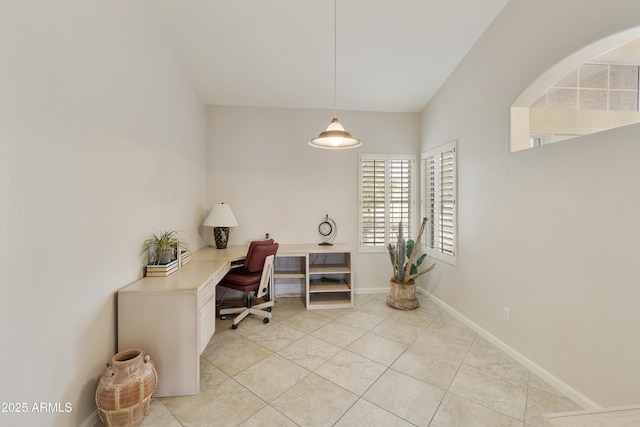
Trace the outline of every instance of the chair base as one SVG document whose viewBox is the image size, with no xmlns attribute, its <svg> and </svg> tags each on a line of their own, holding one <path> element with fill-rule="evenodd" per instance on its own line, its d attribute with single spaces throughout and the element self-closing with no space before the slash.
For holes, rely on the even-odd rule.
<svg viewBox="0 0 640 427">
<path fill-rule="evenodd" d="M 268 323 L 271 316 L 272 318 L 271 309 L 274 305 L 274 300 L 268 301 L 251 306 L 220 309 L 219 313 L 222 320 L 226 319 L 226 315 L 231 314 L 239 314 L 235 317 L 231 329 L 236 329 L 239 323 L 250 314 L 263 319 L 263 323 Z"/>
</svg>

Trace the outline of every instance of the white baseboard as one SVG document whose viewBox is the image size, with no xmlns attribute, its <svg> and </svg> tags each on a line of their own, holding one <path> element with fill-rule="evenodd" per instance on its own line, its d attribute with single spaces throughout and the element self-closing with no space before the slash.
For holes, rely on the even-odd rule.
<svg viewBox="0 0 640 427">
<path fill-rule="evenodd" d="M 80 426 L 81 427 L 93 427 L 100 421 L 99 416 L 97 410 L 94 410 L 91 414 Z"/>
<path fill-rule="evenodd" d="M 390 288 L 386 287 L 384 288 L 356 288 L 353 290 L 356 295 L 359 294 L 375 294 L 388 293 Z"/>
<path fill-rule="evenodd" d="M 422 288 L 418 288 L 418 292 L 429 297 L 434 302 L 450 314 L 462 322 L 485 339 L 503 351 L 559 391 L 579 405 L 586 409 L 596 410 L 602 407 L 591 400 L 549 372 L 490 333 L 474 322 L 469 319 L 435 296 Z"/>
<path fill-rule="evenodd" d="M 613 427 L 623 427 L 636 426 L 640 425 L 640 404 L 634 406 L 618 407 L 596 410 L 577 411 L 544 415 L 545 426 L 552 427 L 573 427 L 577 426 L 584 427 L 598 427 L 602 426 Z"/>
</svg>

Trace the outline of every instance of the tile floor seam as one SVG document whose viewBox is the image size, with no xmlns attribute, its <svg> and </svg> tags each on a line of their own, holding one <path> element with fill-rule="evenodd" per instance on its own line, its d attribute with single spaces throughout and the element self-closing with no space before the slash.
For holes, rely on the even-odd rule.
<svg viewBox="0 0 640 427">
<path fill-rule="evenodd" d="M 454 391 L 450 391 L 450 393 L 460 398 L 476 404 L 484 407 L 492 411 L 497 412 L 518 422 L 522 422 L 525 427 L 526 415 L 526 396 L 525 400 L 524 410 L 522 416 L 522 420 L 519 419 L 507 414 L 502 411 L 487 405 L 485 402 L 480 402 L 473 400 L 469 399 L 469 398 Z M 464 360 L 460 365 L 460 369 L 464 365 L 476 370 L 483 371 L 480 369 L 464 363 Z M 528 392 L 528 384 L 527 387 L 527 392 L 525 393 L 525 397 Z M 500 375 L 492 374 L 498 376 Z"/>
<path fill-rule="evenodd" d="M 321 364 L 312 370 L 305 368 L 309 371 L 305 377 L 313 373 L 319 376 L 325 380 L 328 381 L 336 386 L 341 388 L 348 392 L 355 394 L 353 391 L 347 389 L 341 385 L 336 383 L 333 381 L 321 375 L 316 372 L 318 370 L 329 363 L 335 355 L 326 360 Z M 340 416 L 332 425 L 337 424 L 348 412 L 359 400 L 363 398 L 364 393 L 366 393 L 366 390 L 361 395 L 356 394 L 357 398 Z M 311 332 L 304 331 L 297 329 L 305 334 L 297 340 L 291 343 L 274 353 L 274 354 L 278 354 L 280 350 L 284 349 L 307 336 L 313 336 L 312 333 L 322 327 L 320 327 Z M 277 411 L 298 426 L 300 425 L 293 420 L 292 420 L 283 413 L 276 408 L 271 405 L 271 402 L 266 402 L 266 404 L 272 408 Z M 290 389 L 296 385 L 294 384 L 286 390 L 281 393 L 273 399 L 271 400 L 274 401 L 279 397 L 283 395 Z M 346 348 L 352 343 L 350 343 L 345 346 L 339 346 L 340 350 L 337 354 L 343 351 L 351 351 Z M 327 323 L 337 322 L 345 325 L 352 326 L 345 323 L 339 321 L 338 319 L 334 319 Z M 333 344 L 323 339 L 318 337 L 314 337 L 326 343 Z M 368 390 L 375 382 L 367 388 Z M 367 360 L 375 361 L 367 358 Z M 299 366 L 303 367 L 300 364 Z M 374 404 L 371 401 L 370 403 Z M 294 326 L 290 326 L 294 328 Z M 378 407 L 380 406 L 375 405 Z M 285 356 L 280 356 L 283 357 Z M 386 368 L 385 371 L 386 373 Z"/>
<path fill-rule="evenodd" d="M 360 400 L 364 400 L 386 412 L 390 412 L 365 398 L 364 396 L 391 367 L 392 363 L 388 366 L 382 365 L 380 366 L 385 366 L 385 370 L 360 394 L 356 394 L 357 398 L 340 416 L 332 425 L 333 426 L 339 423 L 340 420 L 346 416 L 350 409 L 352 409 Z M 369 357 L 355 353 L 347 348 L 357 340 L 357 339 L 343 346 L 340 346 L 340 350 L 337 354 L 343 351 L 347 351 L 363 357 L 372 362 L 380 364 Z M 371 330 L 377 325 L 390 318 L 390 316 L 387 316 L 381 320 L 369 330 L 365 330 L 365 334 L 370 333 L 382 337 Z M 329 363 L 335 355 L 326 360 L 312 371 L 318 375 L 316 371 Z M 327 378 L 320 375 L 321 377 L 335 385 L 349 392 L 353 393 L 353 391 L 349 390 Z M 332 320 L 328 323 L 337 322 L 349 326 L 355 327 L 354 326 L 344 322 L 340 321 L 340 317 Z M 402 419 L 407 422 L 410 422 L 395 414 L 391 414 Z M 405 349 L 394 361 L 402 355 L 407 350 Z M 328 342 L 321 338 L 315 337 L 323 341 Z M 306 334 L 311 336 L 311 333 Z"/>
<path fill-rule="evenodd" d="M 459 397 L 460 398 L 467 400 L 464 396 L 461 396 L 454 392 L 450 390 L 451 387 L 460 371 L 461 368 L 473 344 L 472 340 L 465 352 L 464 357 L 462 357 L 459 363 L 455 373 L 451 378 L 442 398 L 439 403 L 437 408 L 429 422 L 428 426 L 430 426 L 448 394 L 450 393 Z M 434 321 L 439 318 L 442 313 L 442 311 Z"/>
<path fill-rule="evenodd" d="M 403 417 L 399 415 L 395 414 L 380 406 L 368 400 L 364 397 L 363 398 L 364 394 L 363 392 L 363 396 L 359 397 L 350 408 L 350 409 L 358 403 L 358 401 L 363 400 L 369 403 L 370 404 L 375 406 L 381 410 L 386 412 L 398 418 L 411 425 L 412 426 L 416 426 L 415 424 Z M 346 410 L 342 415 L 339 420 L 334 423 L 333 426 L 335 426 L 340 420 L 341 419 L 345 417 L 349 411 L 350 410 Z"/>
<path fill-rule="evenodd" d="M 187 427 L 177 416 L 171 409 L 162 403 L 162 401 L 159 401 L 159 402 L 172 416 L 180 425 L 182 427 Z M 156 398 L 155 398 L 156 400 L 158 399 Z"/>
<path fill-rule="evenodd" d="M 464 396 L 461 396 L 456 393 L 449 390 L 460 370 L 473 344 L 473 341 L 471 341 L 465 352 L 464 356 L 458 365 L 456 372 L 451 378 L 448 385 L 446 390 L 443 390 L 443 394 L 436 408 L 431 417 L 427 426 L 431 425 L 438 412 L 448 393 L 454 394 L 460 398 L 467 400 Z M 413 344 L 417 341 L 418 337 L 416 337 L 389 366 L 388 369 L 393 369 L 393 364 L 405 354 Z M 437 317 L 430 322 L 428 326 L 424 327 L 420 333 L 420 335 L 425 332 L 428 328 L 440 318 L 443 311 L 441 310 Z M 423 381 L 413 376 L 394 369 L 394 371 L 407 375 L 417 380 Z M 444 335 L 454 337 L 456 337 L 447 333 L 444 333 Z M 433 384 L 427 382 L 428 384 L 433 385 Z M 386 318 L 389 319 L 390 315 Z M 373 387 L 373 383 L 370 387 Z M 438 387 L 434 385 L 434 386 L 442 390 Z M 494 409 L 486 407 L 488 409 Z M 404 421 L 410 422 L 406 420 Z M 477 336 L 478 335 L 474 333 Z"/>
<path fill-rule="evenodd" d="M 366 400 L 370 403 L 380 408 L 379 406 L 374 403 L 367 400 L 364 396 L 368 390 L 374 386 L 387 371 L 392 370 L 401 374 L 406 375 L 419 381 L 424 381 L 411 375 L 394 369 L 393 366 L 411 347 L 418 339 L 418 337 L 428 329 L 441 314 L 440 312 L 437 317 L 432 320 L 427 326 L 423 327 L 418 335 L 406 347 L 386 368 L 384 372 L 380 375 L 376 381 L 370 385 L 360 398 Z M 444 400 L 447 390 L 444 390 L 442 397 L 428 422 L 427 426 L 431 424 Z M 411 425 L 415 425 L 408 420 L 395 414 L 393 414 Z M 454 375 L 449 383 L 448 389 L 456 376 Z M 462 365 L 461 361 L 456 371 L 456 375 Z M 391 319 L 392 315 L 385 317 L 385 320 Z M 425 381 L 428 384 L 438 387 Z M 378 325 L 384 321 L 383 319 Z M 382 408 L 381 409 L 386 411 L 386 409 Z M 370 332 L 372 333 L 378 335 L 374 332 Z M 401 321 L 397 322 L 406 323 Z M 470 345 L 467 351 L 469 351 Z"/>
<path fill-rule="evenodd" d="M 439 403 L 437 408 L 429 422 L 428 426 L 430 426 L 443 403 L 448 393 L 451 393 L 457 395 L 456 393 L 450 391 L 450 389 L 463 364 L 464 359 L 468 353 L 468 352 L 471 347 L 470 345 L 465 354 L 465 356 L 460 363 L 459 363 L 455 373 L 450 380 L 446 390 L 445 390 L 442 398 Z M 460 396 L 458 396 L 462 398 L 464 397 Z"/>
<path fill-rule="evenodd" d="M 442 397 L 428 424 L 430 426 L 443 403 L 448 393 L 450 393 L 450 388 L 458 373 L 463 363 L 463 362 L 471 347 L 470 344 L 465 353 L 465 355 L 459 363 L 455 373 L 451 378 L 448 384 L 447 388 L 444 392 Z M 434 319 L 430 325 L 436 320 Z M 436 319 L 441 316 L 439 315 Z"/>
<path fill-rule="evenodd" d="M 411 347 L 418 339 L 435 321 L 440 316 L 441 312 L 440 312 L 437 317 L 431 320 L 428 325 L 422 327 L 420 332 L 410 343 L 406 343 L 407 345 L 403 351 L 388 365 L 383 373 L 379 376 L 375 382 L 373 382 L 361 396 L 360 398 L 365 400 L 381 409 L 386 411 L 386 409 L 382 408 L 374 403 L 367 400 L 364 396 L 368 390 L 370 390 L 380 379 L 384 374 L 390 370 L 393 370 L 401 374 L 406 375 L 416 380 L 424 382 L 441 390 L 440 388 L 428 382 L 409 374 L 405 373 L 393 368 L 393 366 Z M 427 426 L 431 424 L 444 400 L 448 390 L 443 390 L 443 395 L 428 422 Z M 404 421 L 414 426 L 415 424 L 396 414 L 393 414 Z M 392 317 L 393 315 L 385 316 L 385 319 L 379 322 L 376 326 Z M 401 323 L 405 323 L 412 326 L 414 325 L 400 320 L 395 320 Z M 454 375 L 449 383 L 448 389 L 456 376 Z M 456 375 L 462 365 L 461 361 L 456 371 Z M 377 334 L 371 330 L 370 332 L 379 336 L 383 336 Z M 470 345 L 467 350 L 467 353 L 471 347 Z"/>
<path fill-rule="evenodd" d="M 363 397 L 360 397 L 354 401 L 352 405 L 345 411 L 344 412 L 332 425 L 332 427 L 339 423 L 341 419 L 343 419 L 349 412 L 362 398 Z"/>
<path fill-rule="evenodd" d="M 231 376 L 224 381 L 226 381 L 230 379 L 236 382 L 239 386 L 243 388 L 265 403 L 265 405 L 257 411 L 246 418 L 236 425 L 239 426 L 246 422 L 258 413 L 268 406 L 298 426 L 300 425 L 293 420 L 292 420 L 285 414 L 280 411 L 275 407 L 271 403 L 287 392 L 290 389 L 297 384 L 297 382 L 292 385 L 277 396 L 274 397 L 271 401 L 267 401 L 234 378 L 235 377 Z M 305 377 L 311 373 L 309 371 Z M 249 367 L 244 370 L 251 368 Z"/>
<path fill-rule="evenodd" d="M 522 378 L 522 374 L 515 371 L 513 375 L 501 375 L 502 370 L 483 369 L 482 364 L 486 362 L 499 369 L 504 361 L 501 353 L 490 352 L 486 353 L 475 351 L 473 360 L 469 359 L 475 344 L 481 345 L 481 336 L 458 321 L 436 305 L 427 298 L 420 297 L 421 304 L 427 307 L 427 313 L 413 312 L 417 314 L 411 321 L 411 315 L 395 311 L 388 311 L 383 299 L 373 294 L 369 294 L 362 298 L 355 297 L 362 301 L 349 311 L 334 311 L 328 310 L 323 313 L 319 313 L 315 310 L 305 310 L 304 303 L 293 299 L 283 301 L 280 306 L 282 310 L 278 319 L 273 319 L 273 325 L 266 324 L 265 327 L 280 325 L 290 328 L 302 334 L 298 338 L 288 342 L 298 333 L 280 333 L 287 328 L 276 329 L 271 337 L 261 325 L 249 323 L 245 325 L 243 321 L 239 326 L 243 331 L 226 331 L 225 326 L 230 325 L 229 320 L 221 321 L 216 317 L 219 327 L 207 347 L 212 346 L 200 359 L 213 369 L 206 368 L 206 392 L 214 391 L 231 378 L 235 385 L 232 389 L 242 390 L 244 396 L 262 404 L 261 408 L 249 416 L 238 422 L 236 417 L 235 425 L 248 424 L 258 421 L 263 421 L 302 426 L 322 418 L 316 418 L 319 414 L 306 414 L 309 418 L 301 424 L 302 417 L 297 421 L 293 418 L 290 410 L 282 411 L 278 409 L 272 403 L 281 398 L 304 380 L 314 374 L 332 386 L 328 388 L 329 394 L 325 397 L 334 399 L 343 393 L 347 393 L 355 399 L 346 409 L 339 404 L 333 408 L 335 418 L 330 425 L 338 425 L 343 418 L 345 423 L 361 419 L 353 417 L 366 417 L 366 412 L 362 412 L 364 408 L 375 409 L 377 415 L 379 410 L 389 415 L 389 419 L 395 419 L 399 422 L 411 425 L 422 425 L 426 420 L 428 425 L 433 425 L 436 419 L 440 426 L 443 421 L 448 425 L 464 425 L 451 423 L 460 416 L 476 416 L 481 415 L 483 419 L 496 420 L 494 424 L 482 424 L 486 425 L 496 425 L 505 422 L 523 427 L 532 427 L 541 421 L 539 416 L 552 408 L 557 413 L 559 406 L 566 407 L 573 403 L 560 393 L 547 392 L 542 386 L 546 386 L 542 379 L 536 379 L 541 383 L 532 383 L 534 377 L 531 371 L 527 369 L 526 384 L 521 383 L 514 378 Z M 393 371 L 412 382 L 400 386 L 402 390 L 417 381 L 441 391 L 435 396 L 442 396 L 431 400 L 433 406 L 433 412 L 429 414 L 429 420 L 422 419 L 417 423 L 414 415 L 413 422 L 398 414 L 410 415 L 411 411 L 406 405 L 397 407 L 393 405 L 393 412 L 377 404 L 365 397 L 373 398 L 388 406 L 386 401 L 376 397 L 372 389 L 378 384 L 379 388 L 385 386 L 386 382 L 380 382 L 384 376 Z M 483 372 L 487 374 L 486 378 L 502 378 L 508 381 L 504 384 L 521 384 L 518 388 L 521 394 L 524 389 L 524 405 L 522 411 L 522 420 L 518 419 L 490 406 L 491 400 L 482 399 L 484 391 L 479 394 L 480 399 L 465 397 L 464 393 L 459 395 L 460 388 L 453 390 L 457 378 L 459 381 L 473 379 L 470 371 L 465 372 L 464 379 L 461 375 L 463 365 L 474 372 Z M 304 370 L 305 375 L 272 398 L 268 401 L 264 399 L 238 381 L 236 377 L 258 363 L 274 355 Z M 163 401 L 163 398 L 154 398 L 154 404 L 159 412 L 147 423 L 143 423 L 143 427 L 154 427 L 154 420 L 165 420 L 166 425 L 187 427 L 195 424 L 217 426 L 222 422 L 218 411 L 224 408 L 219 405 L 225 401 L 223 399 L 218 403 L 211 401 L 201 408 L 216 407 L 215 415 L 208 409 L 199 417 L 190 411 L 198 411 L 200 402 L 193 402 L 197 395 Z M 351 353 L 383 367 L 379 375 L 360 392 L 361 388 L 356 385 L 354 389 L 359 391 L 354 392 L 315 372 L 325 365 L 337 355 L 346 351 Z M 444 358 L 455 362 L 455 371 L 448 382 L 446 388 L 442 388 L 425 379 L 420 375 L 416 375 L 419 371 L 406 370 L 413 373 L 404 373 L 394 366 L 413 346 L 416 351 L 413 357 L 426 358 L 422 366 L 431 369 L 440 369 L 438 364 L 432 364 L 428 355 L 432 354 L 436 358 Z M 255 355 L 245 361 L 250 366 L 234 365 L 241 369 L 231 375 L 210 360 L 205 355 L 220 363 L 228 370 L 231 365 L 223 363 L 229 361 L 229 357 L 221 357 L 220 349 L 228 345 L 233 346 L 238 350 L 241 339 L 258 345 L 254 349 L 261 348 L 260 355 Z M 315 341 L 322 348 L 322 342 L 336 347 L 337 353 L 330 354 L 333 349 L 318 356 L 317 361 L 323 360 L 318 366 L 310 368 L 298 363 L 305 356 L 304 352 L 297 354 L 298 361 L 295 352 L 300 350 L 304 345 Z M 406 325 L 420 331 L 408 342 L 399 341 L 373 331 L 378 326 L 390 320 L 396 328 Z M 338 340 L 339 345 L 313 335 L 316 330 L 337 321 L 329 331 L 338 331 L 344 325 L 364 331 L 356 339 L 350 339 L 348 334 Z M 353 326 L 358 324 L 356 313 L 360 311 L 383 318 L 374 325 L 365 324 L 367 328 Z M 564 398 L 567 401 L 559 401 L 550 399 L 540 402 L 532 387 L 550 394 Z M 382 346 L 390 346 L 392 342 L 399 343 L 392 352 L 378 354 L 372 353 L 372 349 L 376 349 L 375 345 Z M 380 338 L 380 342 L 373 340 L 364 340 L 359 348 L 359 353 L 348 348 L 365 336 Z M 303 321 L 306 315 L 310 315 L 310 321 L 303 327 L 295 327 L 296 323 L 290 323 L 286 321 L 296 315 L 296 320 Z M 284 350 L 304 339 L 314 339 L 304 343 L 289 353 L 290 359 L 284 356 Z M 320 319 L 321 327 L 311 329 L 317 319 L 313 318 L 314 314 L 320 314 L 327 319 L 326 323 Z M 449 356 L 441 356 L 442 351 L 452 356 L 459 355 L 458 350 L 464 350 L 461 358 L 449 359 Z M 301 410 L 310 410 L 311 406 L 304 400 L 297 399 L 298 403 L 303 405 Z M 380 328 L 389 335 L 393 335 L 393 327 Z M 217 399 L 224 395 L 219 390 L 210 395 Z M 515 406 L 510 406 L 512 414 L 522 403 L 521 399 Z M 261 356 L 263 351 L 268 354 L 254 362 L 256 356 Z M 421 336 L 425 336 L 426 340 L 416 346 Z M 283 339 L 288 343 L 279 349 L 283 342 L 275 342 Z M 400 332 L 399 338 L 412 336 Z M 343 363 L 340 369 L 347 369 L 348 364 Z M 281 405 L 287 400 L 281 400 L 280 406 L 283 410 L 287 408 Z M 260 334 L 253 337 L 259 341 L 247 338 L 254 334 Z M 375 418 L 374 425 L 379 425 L 381 421 Z M 188 418 L 180 419 L 178 415 L 184 416 L 189 413 Z M 510 364 L 505 364 L 506 369 L 511 369 Z M 266 343 L 276 350 L 271 349 L 264 345 Z M 469 340 L 470 332 L 473 333 L 473 338 Z M 507 404 L 514 405 L 508 400 L 504 400 Z M 431 318 L 434 312 L 438 312 L 436 316 Z M 473 365 L 480 362 L 479 368 Z M 376 357 L 385 363 L 376 361 Z M 368 384 L 360 381 L 360 385 Z M 467 387 L 474 383 L 466 383 Z M 314 361 L 308 366 L 314 366 Z M 456 411 L 471 411 L 461 413 Z M 464 342 L 466 347 L 461 347 Z M 103 425 L 99 422 L 96 426 Z M 313 393 L 319 392 L 314 389 Z M 350 320 L 351 324 L 345 320 Z M 247 384 L 252 384 L 250 380 Z M 201 367 L 201 376 L 203 371 Z"/>
<path fill-rule="evenodd" d="M 527 426 L 527 411 L 529 400 L 530 385 L 531 375 L 531 371 L 527 371 L 527 379 L 526 390 L 525 401 L 523 419 L 523 426 Z"/>
</svg>

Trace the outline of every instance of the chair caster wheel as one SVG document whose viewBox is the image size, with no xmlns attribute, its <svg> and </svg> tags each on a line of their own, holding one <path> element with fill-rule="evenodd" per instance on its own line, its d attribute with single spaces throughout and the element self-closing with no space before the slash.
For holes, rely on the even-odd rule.
<svg viewBox="0 0 640 427">
<path fill-rule="evenodd" d="M 238 325 L 237 324 L 233 324 L 231 327 L 231 329 L 237 329 Z"/>
<path fill-rule="evenodd" d="M 269 319 L 268 318 L 264 318 L 263 321 L 264 325 L 265 324 L 269 323 Z"/>
<path fill-rule="evenodd" d="M 272 311 L 272 307 L 267 307 L 267 311 L 270 312 Z"/>
<path fill-rule="evenodd" d="M 222 320 L 226 320 L 227 316 L 225 315 L 221 315 L 220 318 Z"/>
</svg>

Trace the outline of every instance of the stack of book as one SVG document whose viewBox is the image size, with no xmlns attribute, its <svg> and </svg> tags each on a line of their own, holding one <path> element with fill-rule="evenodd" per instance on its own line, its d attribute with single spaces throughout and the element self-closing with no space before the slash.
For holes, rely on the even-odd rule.
<svg viewBox="0 0 640 427">
<path fill-rule="evenodd" d="M 146 270 L 146 276 L 151 277 L 160 277 L 167 276 L 173 273 L 179 269 L 179 262 L 177 259 L 167 264 L 161 265 L 147 265 Z"/>
<path fill-rule="evenodd" d="M 181 249 L 179 255 L 178 260 L 179 258 L 179 264 L 181 268 L 183 266 L 191 261 L 191 252 L 187 250 Z"/>
</svg>

